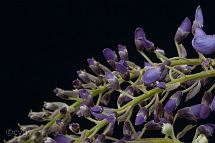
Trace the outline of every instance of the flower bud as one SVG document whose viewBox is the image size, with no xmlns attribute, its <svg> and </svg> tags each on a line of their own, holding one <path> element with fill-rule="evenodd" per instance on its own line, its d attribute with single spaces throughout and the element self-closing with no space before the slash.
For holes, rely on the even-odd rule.
<svg viewBox="0 0 215 143">
<path fill-rule="evenodd" d="M 191 22 L 187 16 L 181 24 L 179 28 L 178 28 L 176 33 L 175 36 L 174 40 L 178 43 L 179 43 L 187 37 L 190 31 L 191 27 Z"/>
<path fill-rule="evenodd" d="M 189 120 L 193 120 L 195 121 L 199 119 L 205 119 L 210 115 L 211 111 L 211 110 L 207 105 L 203 104 L 198 104 L 188 107 L 183 108 L 179 110 L 178 110 L 177 114 L 178 112 L 178 117 L 184 118 Z"/>
<path fill-rule="evenodd" d="M 138 113 L 137 113 L 135 121 L 135 125 L 140 125 L 144 123 L 146 121 L 147 117 L 147 112 L 148 112 L 146 108 L 144 107 L 140 109 L 139 109 Z"/>
<path fill-rule="evenodd" d="M 118 46 L 118 52 L 121 60 L 128 60 L 128 52 L 126 48 L 127 47 L 120 44 Z"/>
<path fill-rule="evenodd" d="M 108 48 L 107 48 L 103 50 L 103 54 L 108 63 L 113 67 L 115 67 L 115 64 L 114 64 L 117 60 L 118 62 L 118 60 L 117 56 L 115 52 Z"/>
<path fill-rule="evenodd" d="M 201 133 L 193 143 L 208 143 L 208 140 L 205 135 L 202 134 Z"/>
<path fill-rule="evenodd" d="M 119 83 L 116 77 L 113 73 L 109 72 L 105 72 L 105 77 L 106 79 L 110 85 L 110 89 L 113 90 L 118 90 L 120 87 Z"/>
<path fill-rule="evenodd" d="M 200 6 L 198 6 L 196 10 L 195 17 L 195 19 L 192 26 L 192 33 L 195 34 L 196 30 L 196 28 L 202 28 L 204 23 L 204 21 L 202 11 Z"/>
<path fill-rule="evenodd" d="M 59 88 L 55 88 L 54 91 L 54 92 L 56 95 L 57 96 L 62 99 L 66 100 L 70 100 L 70 96 L 72 98 L 77 98 L 79 95 L 79 91 L 77 90 L 70 91 L 68 90 L 64 90 Z"/>
<path fill-rule="evenodd" d="M 97 75 L 100 75 L 101 74 L 101 70 L 97 61 L 96 62 L 94 58 L 88 58 L 87 61 L 91 70 Z"/>
<path fill-rule="evenodd" d="M 60 108 L 67 107 L 69 106 L 65 103 L 61 102 L 44 102 L 44 108 L 48 109 L 49 110 L 53 111 Z"/>
<path fill-rule="evenodd" d="M 28 113 L 29 118 L 34 120 L 37 121 L 43 121 L 47 119 L 51 114 L 52 113 L 46 112 L 34 112 L 30 111 L 29 115 Z"/>
<path fill-rule="evenodd" d="M 78 79 L 77 79 L 73 81 L 73 87 L 77 89 L 83 88 L 82 87 L 82 82 Z"/>
<path fill-rule="evenodd" d="M 173 94 L 167 102 L 164 108 L 165 111 L 169 113 L 171 113 L 177 108 L 181 101 L 183 94 L 181 91 L 178 91 L 174 94 Z"/>
<path fill-rule="evenodd" d="M 88 107 L 86 102 L 82 102 L 80 105 L 80 109 L 78 110 L 76 114 L 80 117 L 82 116 L 86 117 L 90 116 L 90 111 L 89 107 Z"/>
<path fill-rule="evenodd" d="M 92 106 L 94 107 L 90 107 L 91 112 L 99 113 L 103 112 L 103 107 L 101 106 Z"/>
<path fill-rule="evenodd" d="M 78 76 L 83 82 L 88 83 L 90 82 L 90 79 L 88 75 L 85 71 L 81 70 L 78 70 L 77 72 Z"/>
<path fill-rule="evenodd" d="M 18 125 L 22 131 L 25 131 L 23 132 L 27 131 L 40 127 L 37 125 L 22 125 L 18 124 Z"/>
<path fill-rule="evenodd" d="M 123 127 L 123 135 L 127 136 L 131 136 L 133 132 L 132 131 L 131 123 L 127 121 L 125 121 Z"/>
<path fill-rule="evenodd" d="M 64 135 L 60 134 L 59 134 L 55 136 L 54 139 L 57 143 L 70 143 L 72 140 Z"/>
<path fill-rule="evenodd" d="M 135 33 L 134 31 L 135 43 L 136 47 L 138 51 L 143 51 L 144 49 L 144 48 L 149 51 L 152 51 L 150 50 L 154 49 L 154 43 L 153 43 L 150 41 L 146 39 L 145 33 L 142 28 L 136 28 Z"/>
<path fill-rule="evenodd" d="M 211 103 L 211 106 L 210 107 L 213 112 L 215 109 L 215 95 Z"/>
<path fill-rule="evenodd" d="M 76 134 L 79 133 L 80 129 L 80 125 L 77 123 L 73 123 L 69 125 L 69 128 L 72 132 Z"/>
<path fill-rule="evenodd" d="M 120 60 L 120 61 L 115 63 L 116 68 L 117 70 L 120 74 L 123 79 L 127 81 L 130 79 L 130 74 L 128 69 L 127 66 L 126 62 L 124 60 Z"/>
<path fill-rule="evenodd" d="M 105 136 L 102 134 L 100 134 L 96 139 L 94 143 L 105 143 Z"/>
<path fill-rule="evenodd" d="M 44 142 L 45 143 L 58 143 L 56 141 L 49 137 L 45 137 Z"/>
<path fill-rule="evenodd" d="M 214 134 L 215 125 L 213 124 L 203 124 L 205 125 L 200 125 L 196 130 L 198 134 L 203 134 L 207 137 L 212 136 L 213 132 Z"/>
</svg>

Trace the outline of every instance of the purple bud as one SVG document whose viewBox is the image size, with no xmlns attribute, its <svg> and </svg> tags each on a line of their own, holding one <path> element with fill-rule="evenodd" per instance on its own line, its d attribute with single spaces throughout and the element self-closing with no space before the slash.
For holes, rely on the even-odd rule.
<svg viewBox="0 0 215 143">
<path fill-rule="evenodd" d="M 166 83 L 164 82 L 159 82 L 157 83 L 157 87 L 159 87 L 161 89 L 165 89 L 166 87 Z"/>
<path fill-rule="evenodd" d="M 135 40 L 135 44 L 137 48 L 138 51 L 143 51 L 145 47 L 146 50 L 150 50 L 154 48 L 154 45 L 151 41 L 147 40 L 144 32 L 142 28 L 136 28 L 135 32 L 134 33 Z"/>
<path fill-rule="evenodd" d="M 90 110 L 88 106 L 87 106 L 85 102 L 82 102 L 80 105 L 80 109 L 78 110 L 76 114 L 80 117 L 84 116 L 85 117 L 89 117 L 90 115 Z"/>
<path fill-rule="evenodd" d="M 59 134 L 55 136 L 54 139 L 57 143 L 70 143 L 71 141 L 72 140 L 64 135 L 60 134 Z"/>
<path fill-rule="evenodd" d="M 49 137 L 45 137 L 44 139 L 44 143 L 58 143 L 56 141 Z"/>
<path fill-rule="evenodd" d="M 160 48 L 156 48 L 156 51 L 162 55 L 165 55 L 165 51 L 164 50 Z"/>
<path fill-rule="evenodd" d="M 80 129 L 80 125 L 77 123 L 73 123 L 69 125 L 69 128 L 72 132 L 76 134 L 79 133 Z"/>
<path fill-rule="evenodd" d="M 110 85 L 111 90 L 118 90 L 120 87 L 119 83 L 116 77 L 113 73 L 109 72 L 105 72 L 105 77 L 108 82 Z"/>
<path fill-rule="evenodd" d="M 101 74 L 101 70 L 97 61 L 96 62 L 94 58 L 90 58 L 88 59 L 87 60 L 87 61 L 91 70 L 97 75 L 100 75 Z"/>
<path fill-rule="evenodd" d="M 91 112 L 91 113 L 95 118 L 97 120 L 102 120 L 106 118 L 107 118 L 107 116 L 101 113 Z"/>
<path fill-rule="evenodd" d="M 147 69 L 146 70 L 142 78 L 143 81 L 146 85 L 149 84 L 153 83 L 159 80 L 161 72 L 160 71 L 159 67 L 151 67 Z"/>
<path fill-rule="evenodd" d="M 212 60 L 210 58 L 206 58 L 205 60 L 204 58 L 201 64 L 201 65 L 204 69 L 206 66 L 206 68 L 210 68 L 212 65 Z"/>
<path fill-rule="evenodd" d="M 183 94 L 181 91 L 178 91 L 174 94 L 173 94 L 167 102 L 164 108 L 165 111 L 169 113 L 172 113 L 177 107 L 180 103 L 182 98 Z"/>
<path fill-rule="evenodd" d="M 110 113 L 106 118 L 106 119 L 108 122 L 113 124 L 114 122 L 115 124 L 117 114 L 114 112 L 112 113 Z"/>
<path fill-rule="evenodd" d="M 121 105 L 122 104 L 125 102 L 132 100 L 131 99 L 131 98 L 125 95 L 121 94 L 120 94 L 117 101 L 117 104 Z M 128 86 L 125 90 L 125 92 L 131 96 L 133 96 L 135 91 L 134 87 L 130 86 Z"/>
<path fill-rule="evenodd" d="M 101 104 L 107 106 L 110 100 L 111 94 L 107 92 L 103 95 L 102 96 L 100 102 Z"/>
<path fill-rule="evenodd" d="M 198 28 L 196 28 L 196 32 L 194 37 L 192 41 L 192 45 L 196 51 L 200 52 L 201 53 L 206 55 L 211 54 L 214 52 L 215 52 L 215 36 L 213 35 L 209 35 L 203 34 L 204 32 L 202 29 Z"/>
<path fill-rule="evenodd" d="M 82 82 L 78 79 L 77 79 L 73 81 L 73 87 L 77 89 L 83 88 L 82 87 Z"/>
<path fill-rule="evenodd" d="M 120 62 L 116 62 L 115 65 L 117 70 L 120 74 L 123 79 L 127 81 L 130 79 L 130 74 L 125 61 L 124 60 L 120 60 Z"/>
<path fill-rule="evenodd" d="M 196 129 L 199 134 L 203 134 L 208 137 L 211 136 L 212 136 L 213 132 L 214 132 L 215 126 L 214 124 L 204 124 L 206 125 L 201 125 Z"/>
<path fill-rule="evenodd" d="M 105 136 L 102 134 L 100 134 L 96 139 L 94 142 L 95 143 L 105 143 Z"/>
<path fill-rule="evenodd" d="M 204 21 L 202 11 L 200 6 L 198 6 L 196 10 L 195 17 L 195 19 L 192 26 L 192 33 L 194 34 L 196 32 L 196 28 L 202 28 L 204 23 Z"/>
<path fill-rule="evenodd" d="M 191 20 L 190 22 L 189 18 L 186 17 L 183 22 L 182 22 L 180 26 L 177 30 L 175 36 L 175 41 L 179 43 L 187 37 L 190 31 L 191 27 Z"/>
<path fill-rule="evenodd" d="M 67 107 L 69 106 L 65 103 L 61 102 L 44 102 L 44 108 L 48 109 L 49 110 L 53 111 L 60 108 Z"/>
<path fill-rule="evenodd" d="M 103 50 L 103 54 L 108 63 L 113 67 L 115 67 L 115 63 L 118 59 L 116 53 L 110 49 L 108 48 L 107 48 Z"/>
<path fill-rule="evenodd" d="M 210 107 L 213 112 L 215 109 L 215 95 L 211 103 L 211 106 Z"/>
<path fill-rule="evenodd" d="M 147 117 L 147 112 L 148 112 L 146 108 L 144 107 L 142 108 L 138 111 L 138 112 L 136 116 L 135 123 L 135 125 L 140 125 L 144 123 L 146 121 Z"/>
<path fill-rule="evenodd" d="M 27 131 L 40 127 L 37 125 L 22 125 L 18 124 L 21 130 L 25 132 L 26 131 Z"/>
<path fill-rule="evenodd" d="M 28 115 L 29 118 L 36 121 L 43 121 L 48 118 L 51 114 L 50 112 L 34 112 L 30 111 Z"/>
<path fill-rule="evenodd" d="M 126 48 L 127 47 L 120 44 L 118 46 L 118 52 L 121 60 L 128 60 L 128 52 Z"/>
<path fill-rule="evenodd" d="M 92 106 L 94 107 L 90 107 L 91 112 L 94 112 L 99 113 L 103 112 L 103 107 L 101 106 Z"/>
<path fill-rule="evenodd" d="M 153 120 L 150 121 L 145 124 L 146 129 L 149 130 L 160 130 L 162 126 L 162 123 L 160 122 L 157 123 Z"/>
<path fill-rule="evenodd" d="M 201 104 L 204 104 L 208 106 L 208 108 L 211 104 L 212 100 L 212 94 L 209 92 L 205 92 L 201 102 Z"/>
<path fill-rule="evenodd" d="M 203 104 L 198 104 L 188 107 L 183 108 L 179 110 L 178 111 L 178 116 L 182 118 L 184 118 L 190 120 L 195 120 L 195 121 L 199 119 L 206 119 L 210 114 L 211 110 L 207 105 Z"/>
<path fill-rule="evenodd" d="M 90 82 L 90 79 L 86 72 L 82 70 L 78 70 L 77 72 L 78 76 L 83 82 L 88 83 Z"/>
<path fill-rule="evenodd" d="M 91 95 L 90 94 L 88 90 L 84 89 L 80 89 L 79 94 L 82 99 L 89 99 Z"/>
<path fill-rule="evenodd" d="M 154 114 L 154 120 L 155 122 L 159 122 L 160 120 L 163 116 L 163 107 L 162 103 L 158 102 L 156 106 L 155 105 Z"/>
</svg>

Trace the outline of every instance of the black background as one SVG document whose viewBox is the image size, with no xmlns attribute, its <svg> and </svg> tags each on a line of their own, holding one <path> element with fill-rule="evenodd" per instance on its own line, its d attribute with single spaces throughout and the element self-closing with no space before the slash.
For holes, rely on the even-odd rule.
<svg viewBox="0 0 215 143">
<path fill-rule="evenodd" d="M 135 27 L 142 27 L 147 34 L 147 37 L 153 41 L 159 47 L 165 49 L 168 56 L 175 56 L 176 52 L 173 40 L 175 32 L 182 21 L 187 15 L 193 21 L 196 7 L 201 4 L 205 20 L 205 25 L 204 30 L 209 34 L 215 33 L 215 4 L 214 0 L 204 0 L 200 1 L 194 0 L 132 0 L 133 1 L 105 0 L 96 1 L 92 0 L 70 0 L 35 1 L 25 0 L 11 1 L 1 2 L 1 31 L 0 69 L 0 89 L 1 102 L 0 106 L 1 130 L 0 136 L 3 138 L 10 138 L 6 133 L 7 129 L 18 130 L 17 123 L 24 124 L 34 123 L 26 116 L 31 109 L 38 111 L 43 107 L 43 101 L 55 101 L 59 99 L 54 96 L 53 90 L 56 86 L 65 89 L 72 89 L 72 81 L 77 78 L 75 70 L 87 68 L 86 58 L 93 57 L 102 62 L 105 62 L 102 53 L 102 49 L 107 47 L 116 49 L 118 43 L 126 45 L 130 54 L 130 58 L 141 65 L 143 62 L 142 58 L 138 55 L 134 46 L 133 35 Z M 196 57 L 195 51 L 192 48 L 190 42 L 192 35 L 186 40 L 189 57 Z"/>
</svg>

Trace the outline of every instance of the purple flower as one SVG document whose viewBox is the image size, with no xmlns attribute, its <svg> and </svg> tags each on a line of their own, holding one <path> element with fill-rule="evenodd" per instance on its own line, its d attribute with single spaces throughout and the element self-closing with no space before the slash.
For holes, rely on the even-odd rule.
<svg viewBox="0 0 215 143">
<path fill-rule="evenodd" d="M 183 22 L 182 22 L 180 26 L 177 30 L 175 36 L 175 38 L 174 38 L 176 42 L 180 43 L 181 41 L 187 37 L 190 31 L 191 27 L 191 21 L 189 20 L 190 19 L 186 17 Z"/>
<path fill-rule="evenodd" d="M 78 110 L 76 114 L 80 117 L 84 116 L 85 117 L 89 117 L 90 115 L 90 109 L 86 102 L 82 102 L 80 105 L 80 109 Z"/>
<path fill-rule="evenodd" d="M 105 77 L 109 84 L 110 84 L 110 88 L 113 90 L 118 90 L 120 87 L 119 83 L 116 77 L 113 73 L 109 72 L 105 72 Z"/>
<path fill-rule="evenodd" d="M 91 112 L 94 112 L 99 113 L 103 112 L 103 107 L 101 106 L 92 106 L 94 107 L 90 107 Z"/>
<path fill-rule="evenodd" d="M 145 33 L 142 28 L 136 28 L 135 32 L 134 33 L 135 40 L 135 44 L 137 48 L 138 51 L 143 51 L 145 47 L 146 50 L 150 50 L 154 48 L 154 44 L 150 41 L 146 39 Z"/>
<path fill-rule="evenodd" d="M 131 99 L 131 98 L 125 95 L 121 94 L 120 94 L 117 101 L 117 104 L 121 105 L 122 104 L 125 102 L 132 100 Z M 132 96 L 133 96 L 135 91 L 134 87 L 130 86 L 128 86 L 125 90 L 126 93 Z"/>
<path fill-rule="evenodd" d="M 87 60 L 87 61 L 91 70 L 97 75 L 100 75 L 101 74 L 101 70 L 97 61 L 96 62 L 94 58 L 90 58 L 88 59 Z"/>
<path fill-rule="evenodd" d="M 117 70 L 120 74 L 123 79 L 127 81 L 130 79 L 130 74 L 128 69 L 127 66 L 126 62 L 124 60 L 120 60 L 120 61 L 115 63 L 116 68 Z"/>
<path fill-rule="evenodd" d="M 204 23 L 204 21 L 202 11 L 200 6 L 198 6 L 196 10 L 195 17 L 195 19 L 192 26 L 192 33 L 194 34 L 196 32 L 196 28 L 202 28 Z"/>
<path fill-rule="evenodd" d="M 178 113 L 177 111 L 179 117 L 184 118 L 190 120 L 195 120 L 195 121 L 199 119 L 205 119 L 210 115 L 211 111 L 211 110 L 207 105 L 203 104 L 198 104 L 188 107 L 183 108 L 179 110 L 178 109 Z"/>
<path fill-rule="evenodd" d="M 108 115 L 105 115 L 101 113 L 91 112 L 91 113 L 95 118 L 97 120 L 102 120 L 108 117 L 106 116 Z"/>
<path fill-rule="evenodd" d="M 215 126 L 214 124 L 206 124 L 204 125 L 200 125 L 196 130 L 199 134 L 203 134 L 208 137 L 211 136 L 212 136 L 213 132 L 214 132 Z"/>
<path fill-rule="evenodd" d="M 128 52 L 126 48 L 127 47 L 120 44 L 118 46 L 118 52 L 121 60 L 128 60 Z"/>
<path fill-rule="evenodd" d="M 167 73 L 167 70 L 163 64 L 162 65 L 156 66 L 151 66 L 147 67 L 145 72 L 142 78 L 142 82 L 143 80 L 144 84 L 149 85 L 156 82 L 157 81 L 159 81 L 163 79 L 163 77 L 164 79 Z"/>
<path fill-rule="evenodd" d="M 174 94 L 173 94 L 167 102 L 164 108 L 165 111 L 169 113 L 170 113 L 174 112 L 172 111 L 175 110 L 180 103 L 181 99 L 182 99 L 183 93 L 180 91 L 178 91 Z"/>
<path fill-rule="evenodd" d="M 103 50 L 103 54 L 108 63 L 113 67 L 115 67 L 115 64 L 114 63 L 118 60 L 117 56 L 115 52 L 108 48 L 106 48 Z"/>
<path fill-rule="evenodd" d="M 106 118 L 106 120 L 110 123 L 114 124 L 116 120 L 117 115 L 114 111 L 113 113 L 110 113 Z"/>
<path fill-rule="evenodd" d="M 206 55 L 211 54 L 214 52 L 215 52 L 215 36 L 213 35 L 206 35 L 204 31 L 202 29 L 198 28 L 196 28 L 194 37 L 192 41 L 192 45 L 196 51 L 200 52 L 201 53 Z"/>
<path fill-rule="evenodd" d="M 159 82 L 157 83 L 157 87 L 159 87 L 161 89 L 165 89 L 166 87 L 166 83 L 164 82 Z"/>
<path fill-rule="evenodd" d="M 64 135 L 60 134 L 59 134 L 55 136 L 54 139 L 57 143 L 70 143 L 71 141 L 72 140 Z"/>
<path fill-rule="evenodd" d="M 139 125 L 143 124 L 146 120 L 147 118 L 147 114 L 148 110 L 144 107 L 142 108 L 138 111 L 138 112 L 136 116 L 135 123 L 135 125 Z"/>
<path fill-rule="evenodd" d="M 89 105 L 89 106 L 93 106 L 94 104 L 93 99 L 88 90 L 84 89 L 80 89 L 79 91 L 79 95 L 83 100 L 83 101 Z"/>
</svg>

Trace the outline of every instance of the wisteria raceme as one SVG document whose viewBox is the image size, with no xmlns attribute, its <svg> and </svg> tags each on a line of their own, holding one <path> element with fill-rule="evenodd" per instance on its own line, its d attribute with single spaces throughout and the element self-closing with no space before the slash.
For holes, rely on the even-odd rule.
<svg viewBox="0 0 215 143">
<path fill-rule="evenodd" d="M 108 64 L 103 64 L 93 58 L 88 58 L 87 62 L 91 71 L 85 70 L 77 70 L 78 78 L 72 82 L 74 89 L 70 90 L 64 90 L 60 88 L 54 89 L 54 93 L 62 100 L 53 102 L 45 101 L 43 105 L 44 109 L 38 112 L 32 111 L 28 114 L 29 118 L 39 122 L 41 124 L 23 125 L 18 125 L 23 132 L 23 135 L 17 136 L 6 142 L 9 143 L 104 143 L 112 142 L 119 143 L 136 143 L 140 142 L 147 143 L 180 143 L 184 142 L 201 143 L 207 143 L 214 135 L 215 124 L 211 122 L 204 123 L 201 121 L 208 121 L 207 118 L 214 118 L 215 102 L 215 95 L 214 91 L 215 87 L 215 59 L 212 57 L 205 57 L 204 55 L 211 55 L 215 50 L 215 36 L 206 34 L 203 29 L 204 21 L 201 7 L 199 5 L 196 10 L 194 22 L 192 24 L 190 18 L 186 17 L 177 29 L 174 39 L 176 47 L 179 56 L 168 58 L 165 53 L 168 49 L 156 47 L 154 43 L 147 39 L 146 34 L 143 29 L 139 27 L 134 30 L 134 44 L 137 50 L 143 57 L 142 61 L 138 61 L 145 66 L 140 66 L 135 62 L 130 60 L 128 53 L 129 48 L 122 44 L 118 44 L 116 49 L 104 48 L 103 55 Z M 185 48 L 191 48 L 184 45 L 184 39 L 192 32 L 194 38 L 190 42 L 199 56 L 198 58 L 187 58 L 189 55 Z M 159 62 L 152 62 L 156 59 L 150 59 L 147 54 L 155 54 Z M 92 123 L 93 127 L 84 127 L 88 121 Z M 193 135 L 192 132 L 196 134 L 191 138 L 183 138 L 184 135 Z M 160 137 L 155 133 L 151 133 L 154 131 L 160 131 Z M 183 120 L 184 125 L 179 122 Z M 150 131 L 149 136 L 147 131 Z"/>
</svg>

